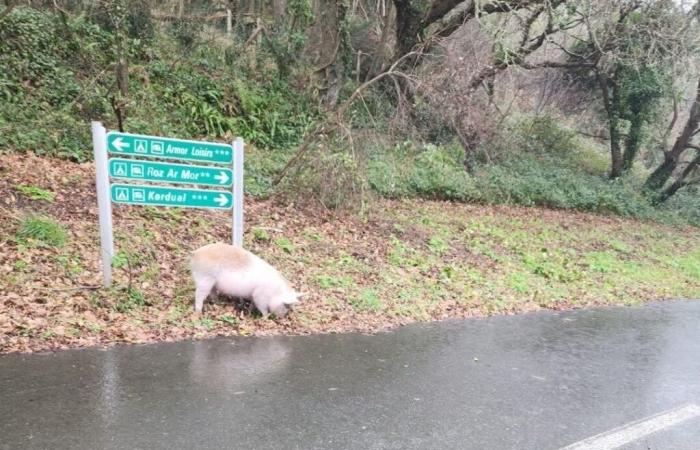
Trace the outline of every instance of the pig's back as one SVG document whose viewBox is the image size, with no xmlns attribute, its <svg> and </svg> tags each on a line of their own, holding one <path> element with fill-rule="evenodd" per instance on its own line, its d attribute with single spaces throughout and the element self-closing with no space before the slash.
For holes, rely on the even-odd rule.
<svg viewBox="0 0 700 450">
<path fill-rule="evenodd" d="M 256 265 L 252 265 L 236 270 L 231 270 L 223 269 L 217 274 L 215 284 L 217 291 L 228 296 L 246 298 L 252 297 L 253 293 L 269 278 L 263 267 Z"/>
<path fill-rule="evenodd" d="M 215 274 L 223 270 L 232 271 L 240 271 L 256 263 L 254 256 L 242 248 L 222 243 L 215 243 L 206 245 L 196 250 L 192 254 L 190 263 L 193 272 L 206 273 Z"/>
</svg>

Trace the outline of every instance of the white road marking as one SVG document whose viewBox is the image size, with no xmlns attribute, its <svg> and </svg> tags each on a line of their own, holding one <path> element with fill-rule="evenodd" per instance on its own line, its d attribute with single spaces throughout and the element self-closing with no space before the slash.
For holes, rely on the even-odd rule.
<svg viewBox="0 0 700 450">
<path fill-rule="evenodd" d="M 615 449 L 648 435 L 673 426 L 687 420 L 700 416 L 700 405 L 691 404 L 636 421 L 586 439 L 562 448 L 561 450 L 610 450 Z"/>
</svg>

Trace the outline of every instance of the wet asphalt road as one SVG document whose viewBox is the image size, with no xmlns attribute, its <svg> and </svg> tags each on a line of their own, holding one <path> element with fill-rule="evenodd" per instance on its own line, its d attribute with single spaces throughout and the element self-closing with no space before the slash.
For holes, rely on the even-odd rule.
<svg viewBox="0 0 700 450">
<path fill-rule="evenodd" d="M 590 437 L 683 405 L 700 405 L 700 302 L 674 302 L 632 308 L 532 314 L 410 326 L 372 336 L 350 334 L 300 337 L 219 339 L 184 343 L 69 351 L 40 355 L 12 355 L 0 357 L 0 449 L 186 449 L 205 448 L 280 449 L 558 449 Z M 700 415 L 649 434 L 623 439 L 623 449 L 700 449 Z"/>
</svg>

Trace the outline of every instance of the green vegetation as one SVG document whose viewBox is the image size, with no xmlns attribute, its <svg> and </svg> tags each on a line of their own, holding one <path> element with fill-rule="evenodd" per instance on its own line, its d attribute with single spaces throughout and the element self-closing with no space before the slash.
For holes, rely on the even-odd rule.
<svg viewBox="0 0 700 450">
<path fill-rule="evenodd" d="M 141 307 L 150 305 L 151 301 L 147 300 L 143 293 L 132 287 L 128 287 L 124 288 L 118 288 L 114 289 L 115 293 L 116 303 L 114 307 L 117 312 L 125 313 Z"/>
<path fill-rule="evenodd" d="M 673 186 L 671 172 L 653 170 L 659 163 L 664 119 L 679 91 L 671 74 L 679 60 L 694 56 L 692 42 L 672 55 L 661 49 L 642 58 L 640 48 L 658 48 L 631 37 L 683 14 L 675 9 L 640 11 L 626 20 L 617 45 L 606 58 L 618 58 L 602 74 L 618 87 L 616 104 L 608 115 L 600 114 L 600 125 L 618 124 L 613 145 L 620 147 L 619 167 L 611 180 L 610 145 L 573 132 L 581 125 L 555 109 L 545 114 L 520 110 L 504 116 L 487 139 L 476 139 L 467 152 L 462 136 L 477 131 L 457 127 L 428 93 L 416 91 L 412 118 L 395 127 L 396 110 L 394 86 L 372 85 L 347 108 L 347 116 L 324 132 L 309 133 L 328 116 L 330 86 L 338 86 L 334 105 L 341 105 L 358 87 L 359 74 L 351 74 L 354 41 L 377 23 L 351 15 L 337 23 L 340 42 L 322 83 L 308 55 L 317 49 L 310 27 L 314 12 L 308 1 L 288 2 L 284 16 L 263 15 L 262 21 L 275 21 L 259 41 L 247 42 L 251 30 L 239 22 L 228 36 L 221 29 L 188 19 L 161 22 L 149 13 L 160 9 L 155 3 L 114 0 L 92 8 L 76 5 L 66 9 L 17 6 L 2 20 L 0 35 L 0 152 L 31 152 L 83 161 L 91 157 L 88 121 L 97 119 L 130 132 L 224 140 L 240 135 L 250 144 L 246 164 L 246 191 L 263 198 L 276 192 L 305 200 L 314 199 L 331 208 L 365 206 L 370 194 L 388 198 L 421 198 L 492 204 L 511 204 L 597 212 L 679 223 L 700 224 L 700 196 L 690 169 Z M 519 64 L 518 51 L 496 37 L 496 63 L 507 66 Z M 288 174 L 289 181 L 276 186 L 274 181 L 307 137 L 309 151 Z M 578 82 L 577 89 L 592 96 L 601 95 L 591 72 L 569 71 Z M 52 202 L 56 194 L 32 185 L 19 185 L 14 188 L 28 199 Z M 580 42 L 573 53 L 598 55 L 594 42 Z M 565 21 L 576 11 L 577 3 L 571 0 L 567 10 L 557 11 L 555 19 Z M 687 163 L 694 150 L 675 153 Z M 587 26 L 604 28 L 605 16 Z M 387 64 L 375 61 L 365 67 L 370 71 Z M 650 195 L 651 186 L 666 192 Z M 194 5 L 193 17 L 205 10 Z"/>
<path fill-rule="evenodd" d="M 580 210 L 657 220 L 672 223 L 689 223 L 700 225 L 700 197 L 693 188 L 677 194 L 677 198 L 661 207 L 654 207 L 642 194 L 645 173 L 631 173 L 624 179 L 612 180 L 606 179 L 607 161 L 601 152 L 556 123 L 549 116 L 515 122 L 501 140 L 492 141 L 482 147 L 478 156 L 484 162 L 478 162 L 470 173 L 465 171 L 461 159 L 462 150 L 458 147 L 428 145 L 424 148 L 415 148 L 410 145 L 397 146 L 387 153 L 379 153 L 368 164 L 368 184 L 380 195 L 391 198 L 416 197 L 494 204 L 506 204 Z M 497 163 L 485 163 L 486 158 L 497 158 Z"/>
<path fill-rule="evenodd" d="M 262 149 L 283 149 L 295 145 L 310 126 L 315 113 L 306 97 L 279 78 L 257 72 L 255 77 L 250 77 L 222 53 L 197 43 L 193 48 L 184 48 L 176 28 L 159 32 L 156 39 L 144 39 L 137 31 L 129 30 L 121 31 L 102 26 L 100 18 L 83 15 L 64 17 L 51 11 L 17 6 L 4 20 L 0 32 L 0 132 L 0 149 L 68 157 L 80 161 L 89 159 L 91 151 L 88 120 L 101 119 L 114 128 L 114 110 L 118 108 L 124 119 L 124 126 L 131 132 L 184 136 L 207 136 L 220 139 L 238 135 Z M 119 52 L 130 61 L 129 98 L 121 98 L 113 92 L 114 80 L 110 67 Z M 188 56 L 172 62 L 173 54 Z"/>
<path fill-rule="evenodd" d="M 34 200 L 45 201 L 51 203 L 55 200 L 55 193 L 35 186 L 29 185 L 18 185 L 13 187 L 23 195 L 29 199 Z"/>
<path fill-rule="evenodd" d="M 593 11 L 584 0 L 508 2 L 509 8 L 435 9 L 436 2 L 325 2 L 199 2 L 107 0 L 98 2 L 4 2 L 0 10 L 0 188 L 5 200 L 0 209 L 0 270 L 0 325 L 7 328 L 8 349 L 49 348 L 56 342 L 80 345 L 118 340 L 132 342 L 221 334 L 365 330 L 417 320 L 594 305 L 629 304 L 648 299 L 700 296 L 700 187 L 700 107 L 698 7 L 662 0 L 623 2 L 602 0 Z M 115 217 L 114 288 L 100 289 L 95 249 L 99 238 L 94 215 L 94 174 L 91 159 L 90 120 L 101 120 L 110 130 L 227 142 L 240 135 L 246 140 L 246 189 L 253 223 L 245 245 L 280 269 L 298 289 L 312 292 L 290 318 L 268 320 L 227 298 L 208 303 L 203 317 L 191 316 L 193 290 L 186 257 L 197 245 L 230 239 L 229 212 L 155 208 L 120 208 Z M 465 23 L 474 30 L 467 45 L 460 30 Z M 581 31 L 573 47 L 566 29 Z M 229 24 L 224 9 L 235 4 Z M 410 53 L 419 43 L 421 56 Z"/>
<path fill-rule="evenodd" d="M 315 331 L 371 330 L 419 320 L 528 311 L 538 309 L 630 304 L 653 299 L 700 297 L 700 242 L 694 228 L 544 209 L 465 204 L 436 201 L 379 199 L 370 216 L 337 215 L 330 224 L 324 216 L 299 215 L 279 226 L 287 208 L 268 201 L 256 204 L 255 231 L 246 235 L 245 246 L 275 266 L 299 290 L 309 292 L 295 313 L 284 319 L 264 320 L 243 300 L 220 297 L 206 303 L 203 317 L 192 317 L 193 287 L 186 259 L 192 249 L 215 240 L 230 239 L 229 215 L 187 210 L 178 220 L 167 220 L 144 210 L 123 213 L 115 229 L 114 287 L 100 290 L 95 258 L 97 234 L 93 216 L 88 212 L 74 214 L 64 225 L 72 237 L 59 249 L 44 243 L 58 224 L 45 218 L 24 222 L 42 224 L 31 228 L 5 215 L 2 229 L 9 230 L 4 244 L 10 251 L 0 253 L 0 295 L 7 300 L 0 316 L 11 318 L 10 348 L 47 348 L 60 343 L 73 346 L 116 341 L 137 342 L 230 334 L 308 333 Z M 10 186 L 16 184 L 28 166 L 38 164 L 12 156 L 18 169 L 9 175 Z M 70 176 L 84 169 L 69 162 L 49 161 L 60 172 Z M 92 179 L 83 176 L 75 192 L 88 193 Z"/>
<path fill-rule="evenodd" d="M 39 216 L 28 216 L 21 220 L 17 234 L 17 239 L 20 243 L 31 246 L 63 247 L 66 244 L 68 237 L 67 233 L 63 227 L 55 221 L 47 217 Z"/>
<path fill-rule="evenodd" d="M 286 237 L 283 236 L 276 239 L 275 242 L 276 245 L 285 252 L 290 254 L 294 252 L 294 245 L 291 240 L 290 240 Z"/>
</svg>

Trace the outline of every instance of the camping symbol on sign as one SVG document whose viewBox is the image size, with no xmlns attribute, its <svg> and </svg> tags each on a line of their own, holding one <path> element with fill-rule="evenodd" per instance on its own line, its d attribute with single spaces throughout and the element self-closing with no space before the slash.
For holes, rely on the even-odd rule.
<svg viewBox="0 0 700 450">
<path fill-rule="evenodd" d="M 115 163 L 115 167 L 114 172 L 115 176 L 125 176 L 127 172 L 125 163 Z"/>
<path fill-rule="evenodd" d="M 129 194 L 127 189 L 125 188 L 119 188 L 116 190 L 116 194 L 115 196 L 117 201 L 128 201 L 129 199 Z"/>
<path fill-rule="evenodd" d="M 136 149 L 135 149 L 137 153 L 147 153 L 147 141 L 145 140 L 138 140 L 137 138 L 136 143 Z"/>
</svg>

